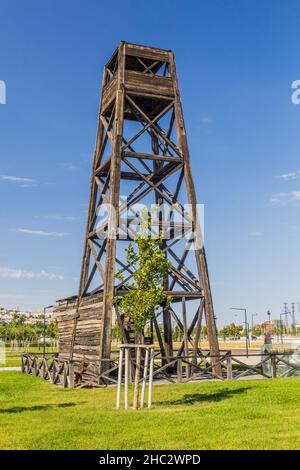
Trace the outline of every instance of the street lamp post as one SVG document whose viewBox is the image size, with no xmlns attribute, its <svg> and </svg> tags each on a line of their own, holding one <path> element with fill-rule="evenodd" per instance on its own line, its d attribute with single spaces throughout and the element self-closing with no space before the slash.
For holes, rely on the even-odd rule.
<svg viewBox="0 0 300 470">
<path fill-rule="evenodd" d="M 269 332 L 271 336 L 272 338 L 272 334 L 271 319 L 271 311 L 269 310 L 267 311 L 268 319 Z M 265 328 L 265 332 L 266 334 L 266 330 Z"/>
<path fill-rule="evenodd" d="M 246 351 L 246 355 L 248 358 L 249 342 L 249 325 L 247 319 L 247 312 L 246 308 L 239 308 L 231 307 L 230 309 L 234 310 L 243 311 L 244 313 L 244 319 L 246 336 L 245 339 Z"/>
<path fill-rule="evenodd" d="M 44 307 L 43 325 L 43 356 L 47 355 L 46 354 L 46 311 L 51 308 L 53 308 L 53 305 L 49 305 L 51 306 Z"/>
</svg>

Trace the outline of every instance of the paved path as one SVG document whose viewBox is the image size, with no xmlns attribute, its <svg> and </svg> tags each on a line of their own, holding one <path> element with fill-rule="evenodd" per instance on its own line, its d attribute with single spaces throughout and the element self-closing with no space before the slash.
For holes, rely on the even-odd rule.
<svg viewBox="0 0 300 470">
<path fill-rule="evenodd" d="M 3 371 L 21 371 L 21 367 L 0 367 L 0 372 Z"/>
<path fill-rule="evenodd" d="M 255 365 L 260 362 L 263 358 L 262 356 L 261 358 L 261 353 L 260 349 L 249 348 L 249 354 L 247 358 L 245 349 L 239 348 L 229 348 L 229 350 L 231 350 L 232 355 L 242 362 L 249 365 Z M 222 353 L 226 350 L 223 348 L 221 348 L 221 353 Z"/>
</svg>

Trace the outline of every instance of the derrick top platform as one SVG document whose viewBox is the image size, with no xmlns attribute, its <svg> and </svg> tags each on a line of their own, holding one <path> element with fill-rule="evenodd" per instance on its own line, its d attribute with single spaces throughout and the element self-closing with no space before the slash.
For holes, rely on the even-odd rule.
<svg viewBox="0 0 300 470">
<path fill-rule="evenodd" d="M 135 44 L 124 41 L 120 41 L 118 46 L 107 63 L 105 67 L 110 69 L 112 72 L 112 67 L 115 61 L 118 57 L 118 53 L 121 48 L 125 56 L 128 56 L 127 64 L 127 68 L 135 67 L 137 65 L 133 59 L 130 59 L 130 57 L 140 57 L 146 59 L 145 62 L 147 62 L 150 60 L 154 60 L 162 62 L 170 61 L 170 59 L 174 54 L 172 50 L 170 50 Z M 142 64 L 139 65 L 140 71 L 144 71 L 143 70 Z"/>
<path fill-rule="evenodd" d="M 106 65 L 104 70 L 103 85 L 101 104 L 101 113 L 109 113 L 112 108 L 116 95 L 118 89 L 124 88 L 126 93 L 136 97 L 141 108 L 151 119 L 155 118 L 161 111 L 167 102 L 173 100 L 175 96 L 174 79 L 175 72 L 174 55 L 172 51 L 134 44 L 125 42 L 121 42 Z M 136 116 L 128 109 L 125 104 L 124 118 L 130 120 L 137 120 Z"/>
</svg>

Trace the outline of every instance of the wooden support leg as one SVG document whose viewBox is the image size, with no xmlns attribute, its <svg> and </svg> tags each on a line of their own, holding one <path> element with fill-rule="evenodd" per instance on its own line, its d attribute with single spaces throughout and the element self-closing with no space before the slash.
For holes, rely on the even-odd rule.
<svg viewBox="0 0 300 470">
<path fill-rule="evenodd" d="M 74 388 L 75 386 L 75 378 L 74 367 L 74 363 L 73 361 L 69 361 L 69 388 Z"/>
<path fill-rule="evenodd" d="M 276 356 L 275 354 L 271 354 L 271 362 L 272 378 L 276 378 L 277 376 L 277 371 Z"/>
<path fill-rule="evenodd" d="M 135 375 L 134 394 L 133 409 L 137 410 L 139 407 L 139 386 L 140 374 L 141 354 L 141 349 L 142 348 L 138 347 L 136 349 L 136 366 Z"/>
<path fill-rule="evenodd" d="M 188 362 L 189 359 L 189 355 L 188 336 L 187 320 L 186 313 L 186 301 L 185 297 L 183 297 L 182 302 L 182 314 L 183 318 L 184 336 L 184 351 L 185 357 Z M 186 378 L 189 378 L 190 376 L 190 365 L 187 363 L 185 364 Z"/>
<path fill-rule="evenodd" d="M 129 350 L 126 346 L 125 353 L 125 375 L 124 394 L 124 408 L 127 409 L 128 409 L 128 384 L 129 366 Z"/>
<path fill-rule="evenodd" d="M 145 394 L 147 379 L 148 366 L 149 358 L 149 348 L 146 349 L 144 365 L 143 378 L 142 388 L 141 397 L 141 409 L 144 405 Z"/>
<path fill-rule="evenodd" d="M 150 364 L 149 377 L 148 396 L 148 408 L 151 408 L 152 402 L 152 396 L 153 380 L 154 362 L 154 349 L 151 350 L 150 359 Z"/>
<path fill-rule="evenodd" d="M 120 348 L 119 361 L 118 378 L 117 389 L 117 393 L 116 408 L 119 409 L 120 407 L 121 389 L 122 375 L 123 357 L 123 349 L 122 347 Z"/>
<path fill-rule="evenodd" d="M 177 362 L 177 380 L 178 382 L 182 382 L 182 360 L 180 357 Z"/>
<path fill-rule="evenodd" d="M 227 371 L 227 380 L 231 381 L 232 379 L 232 359 L 231 354 L 228 354 L 226 359 Z"/>
</svg>

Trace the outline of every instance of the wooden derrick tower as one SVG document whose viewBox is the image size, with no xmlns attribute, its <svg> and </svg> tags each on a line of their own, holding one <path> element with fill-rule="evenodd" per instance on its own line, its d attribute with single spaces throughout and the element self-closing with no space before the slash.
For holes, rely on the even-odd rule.
<svg viewBox="0 0 300 470">
<path fill-rule="evenodd" d="M 200 226 L 197 216 L 196 198 L 173 51 L 165 50 L 121 42 L 104 69 L 97 133 L 91 180 L 88 216 L 78 296 L 60 301 L 58 310 L 63 320 L 61 354 L 78 360 L 82 354 L 89 358 L 89 352 L 93 349 L 90 360 L 99 361 L 101 373 L 109 361 L 111 352 L 112 318 L 116 314 L 125 343 L 131 340 L 119 313 L 112 303 L 113 296 L 122 296 L 126 291 L 126 282 L 117 280 L 115 274 L 117 269 L 122 269 L 127 280 L 131 278 L 133 273 L 124 256 L 124 251 L 133 235 L 137 204 L 156 204 L 164 209 L 159 213 L 157 227 L 166 234 L 162 248 L 172 265 L 165 280 L 164 288 L 167 294 L 172 295 L 172 303 L 151 323 L 150 336 L 155 331 L 158 339 L 163 363 L 167 364 L 175 355 L 187 355 L 190 349 L 196 355 L 200 355 L 199 342 L 203 315 L 206 321 L 210 355 L 215 356 L 219 355 L 219 350 L 212 298 L 208 274 L 205 251 L 201 241 Z M 182 339 L 177 350 L 173 347 L 172 324 L 176 324 L 182 332 Z M 178 236 L 178 230 L 182 234 L 182 221 L 184 221 L 185 236 Z M 110 210 L 106 212 L 107 204 L 116 211 Z M 128 218 L 123 222 L 125 211 Z M 115 221 L 119 228 L 115 229 Z"/>
</svg>

